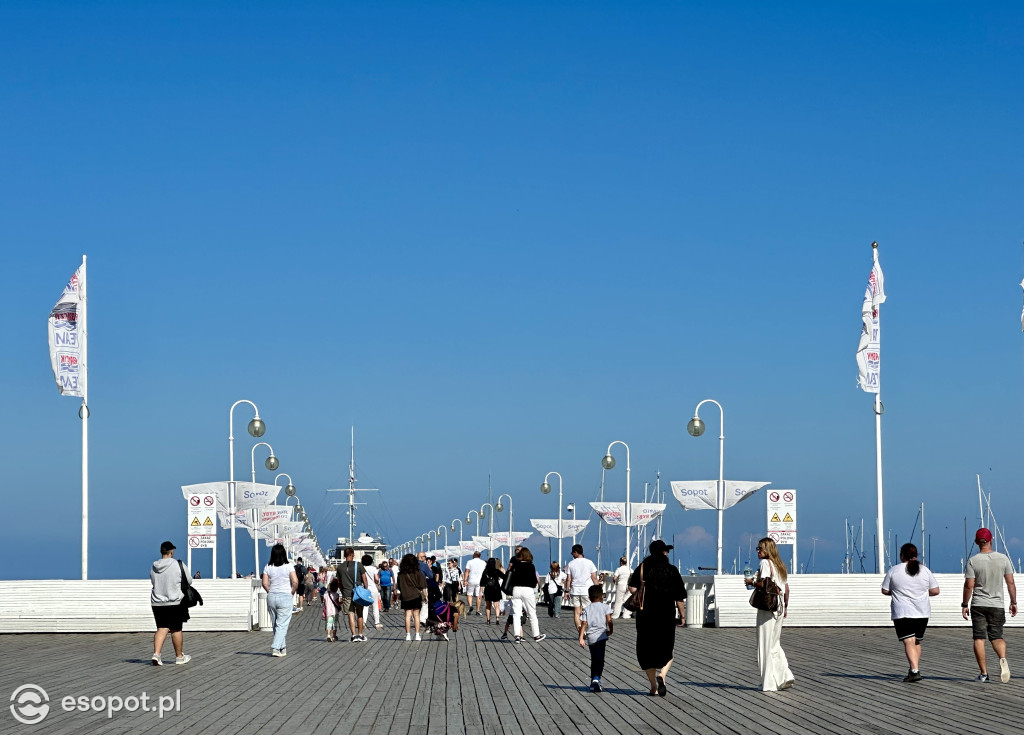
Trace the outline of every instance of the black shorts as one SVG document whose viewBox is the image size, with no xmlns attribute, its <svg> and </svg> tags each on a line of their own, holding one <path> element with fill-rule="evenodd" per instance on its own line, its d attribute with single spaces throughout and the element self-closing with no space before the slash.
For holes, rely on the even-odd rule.
<svg viewBox="0 0 1024 735">
<path fill-rule="evenodd" d="M 974 640 L 997 640 L 1003 638 L 1003 627 L 1005 623 L 1005 610 L 1001 608 L 983 607 L 970 607 L 972 630 Z"/>
<path fill-rule="evenodd" d="M 903 640 L 913 637 L 919 641 L 923 639 L 928 622 L 928 618 L 901 618 L 892 620 L 898 639 Z"/>
<path fill-rule="evenodd" d="M 167 628 L 171 633 L 182 631 L 183 624 L 187 618 L 187 607 L 179 604 L 174 605 L 160 606 L 152 606 L 152 608 L 157 628 Z"/>
<path fill-rule="evenodd" d="M 422 606 L 422 597 L 418 597 L 411 600 L 407 600 L 403 598 L 400 606 L 402 610 L 420 610 Z"/>
</svg>

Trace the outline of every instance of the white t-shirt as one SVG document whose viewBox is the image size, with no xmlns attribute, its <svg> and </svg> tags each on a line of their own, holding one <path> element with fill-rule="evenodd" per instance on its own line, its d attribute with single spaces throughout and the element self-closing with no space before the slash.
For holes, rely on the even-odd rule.
<svg viewBox="0 0 1024 735">
<path fill-rule="evenodd" d="M 262 572 L 269 577 L 270 583 L 268 593 L 273 594 L 280 593 L 287 594 L 291 594 L 291 585 L 290 576 L 294 571 L 294 566 L 287 564 L 279 566 L 275 566 L 268 564 Z"/>
<path fill-rule="evenodd" d="M 473 557 L 466 565 L 466 571 L 468 574 L 468 585 L 479 585 L 483 571 L 486 567 L 486 562 L 482 559 L 478 557 Z"/>
<path fill-rule="evenodd" d="M 611 609 L 608 604 L 601 602 L 591 602 L 581 611 L 581 621 L 587 622 L 586 635 L 586 640 L 589 646 L 601 640 L 608 638 L 606 616 L 611 615 Z"/>
<path fill-rule="evenodd" d="M 928 589 L 939 587 L 937 581 L 933 574 L 926 566 L 920 565 L 918 575 L 910 576 L 906 570 L 906 562 L 892 567 L 886 574 L 880 587 L 884 590 L 889 590 L 891 594 L 891 616 L 893 620 L 904 618 L 930 618 L 930 602 Z"/>
<path fill-rule="evenodd" d="M 559 586 L 563 587 L 567 576 L 565 570 L 560 570 L 556 575 L 548 574 L 547 591 L 552 595 L 556 594 Z"/>
<path fill-rule="evenodd" d="M 574 559 L 568 563 L 566 570 L 571 579 L 571 585 L 570 594 L 576 596 L 587 596 L 589 587 L 594 584 L 591 575 L 597 572 L 596 566 L 588 559 L 584 557 L 579 557 Z"/>
<path fill-rule="evenodd" d="M 621 565 L 615 572 L 613 576 L 617 589 L 624 590 L 627 588 L 629 578 L 633 571 L 626 565 Z"/>
</svg>

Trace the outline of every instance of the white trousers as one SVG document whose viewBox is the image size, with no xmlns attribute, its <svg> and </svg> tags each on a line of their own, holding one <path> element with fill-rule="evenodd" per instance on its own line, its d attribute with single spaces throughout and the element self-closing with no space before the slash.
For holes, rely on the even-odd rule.
<svg viewBox="0 0 1024 735">
<path fill-rule="evenodd" d="M 758 665 L 762 681 L 762 691 L 776 691 L 785 683 L 794 681 L 793 675 L 788 665 L 788 661 L 780 643 L 783 621 L 783 615 L 781 611 L 775 613 L 758 609 L 756 633 L 758 654 Z"/>
<path fill-rule="evenodd" d="M 521 586 L 513 587 L 512 600 L 513 627 L 516 638 L 522 636 L 521 614 L 525 613 L 531 624 L 532 633 L 535 638 L 540 635 L 539 624 L 536 608 L 536 601 L 535 588 Z"/>
<path fill-rule="evenodd" d="M 370 608 L 372 608 L 376 625 L 380 623 L 380 605 L 379 607 L 380 595 L 379 590 L 372 582 L 368 588 L 373 599 L 372 604 L 364 607 L 362 613 L 364 624 L 368 624 L 368 620 Z"/>
<path fill-rule="evenodd" d="M 627 610 L 623 610 L 623 605 L 628 596 L 628 586 L 624 586 L 620 588 L 616 586 L 615 591 L 612 616 L 613 618 L 617 618 L 621 612 L 625 618 L 631 617 L 631 613 Z"/>
</svg>

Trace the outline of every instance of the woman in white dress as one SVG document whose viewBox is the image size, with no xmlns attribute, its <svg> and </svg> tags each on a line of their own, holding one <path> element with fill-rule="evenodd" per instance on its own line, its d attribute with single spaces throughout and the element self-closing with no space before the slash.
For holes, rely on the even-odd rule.
<svg viewBox="0 0 1024 735">
<path fill-rule="evenodd" d="M 772 579 L 782 591 L 781 603 L 776 611 L 757 610 L 757 622 L 756 633 L 758 653 L 758 664 L 762 681 L 762 691 L 775 691 L 791 688 L 794 684 L 794 677 L 788 665 L 788 661 L 780 642 L 783 620 L 787 615 L 789 600 L 788 572 L 786 566 L 779 556 L 775 542 L 769 538 L 762 538 L 759 542 L 756 550 L 760 563 L 759 568 L 754 577 L 743 580 L 749 586 L 762 587 L 767 579 Z"/>
<path fill-rule="evenodd" d="M 371 594 L 372 600 L 371 605 L 363 607 L 362 612 L 364 625 L 369 626 L 369 616 L 371 607 L 374 617 L 375 629 L 382 629 L 383 626 L 380 621 L 380 594 L 377 584 L 379 577 L 379 571 L 373 564 L 373 558 L 369 555 L 364 555 L 361 560 L 362 570 L 366 573 L 368 584 L 368 589 Z"/>
</svg>

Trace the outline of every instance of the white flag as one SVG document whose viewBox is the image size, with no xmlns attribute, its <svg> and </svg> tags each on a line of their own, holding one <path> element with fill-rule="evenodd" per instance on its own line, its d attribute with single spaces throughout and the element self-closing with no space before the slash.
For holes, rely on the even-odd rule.
<svg viewBox="0 0 1024 735">
<path fill-rule="evenodd" d="M 494 532 L 488 534 L 494 541 L 496 547 L 507 546 L 514 547 L 531 536 L 533 532 L 513 532 L 511 543 L 509 543 L 509 532 Z"/>
<path fill-rule="evenodd" d="M 717 509 L 717 479 L 706 481 L 671 481 L 673 494 L 681 506 L 686 510 L 709 509 Z M 732 481 L 726 480 L 725 485 L 724 510 L 744 500 L 760 489 L 770 484 L 766 482 Z"/>
<path fill-rule="evenodd" d="M 86 304 L 86 266 L 84 261 L 68 282 L 48 318 L 48 336 L 51 365 L 60 395 L 84 397 L 86 393 L 87 376 L 86 353 L 86 334 L 78 319 L 84 316 Z"/>
<path fill-rule="evenodd" d="M 630 511 L 629 526 L 643 526 L 655 519 L 665 510 L 666 505 L 658 503 L 629 503 Z M 600 502 L 590 502 L 591 506 L 605 522 L 611 525 L 618 525 L 625 526 L 626 503 Z"/>
<path fill-rule="evenodd" d="M 873 249 L 874 261 L 862 306 L 862 332 L 857 351 L 857 358 L 859 374 L 858 385 L 866 392 L 878 394 L 880 387 L 880 343 L 879 306 L 886 301 L 883 275 L 878 258 L 877 249 Z"/>
<path fill-rule="evenodd" d="M 531 524 L 542 536 L 550 538 L 559 538 L 559 523 L 558 519 L 530 519 Z M 565 538 L 573 536 L 581 532 L 589 524 L 589 520 L 571 520 L 563 519 L 561 522 L 561 538 Z"/>
</svg>

